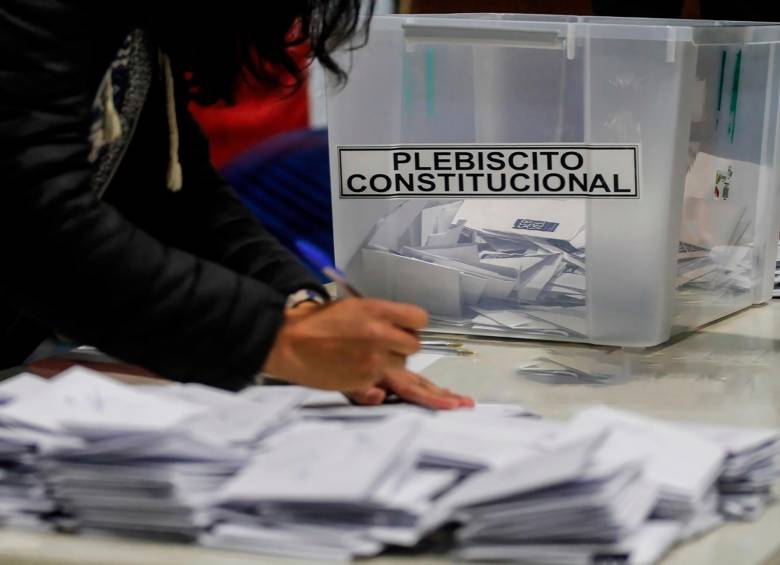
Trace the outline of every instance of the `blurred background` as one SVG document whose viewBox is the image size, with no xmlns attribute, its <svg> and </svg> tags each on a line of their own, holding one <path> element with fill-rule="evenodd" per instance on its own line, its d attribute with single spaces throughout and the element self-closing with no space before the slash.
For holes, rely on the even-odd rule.
<svg viewBox="0 0 780 565">
<path fill-rule="evenodd" d="M 242 84 L 237 85 L 236 105 L 201 107 L 193 104 L 190 109 L 210 140 L 212 161 L 244 202 L 278 239 L 294 250 L 293 242 L 303 237 L 333 255 L 325 93 L 326 80 L 321 68 L 313 64 L 309 69 L 306 84 L 294 92 L 270 93 L 257 92 Z M 374 10 L 376 14 L 405 13 L 505 12 L 634 17 L 714 19 L 758 21 L 780 21 L 780 3 L 755 0 L 728 2 L 716 0 L 376 0 Z M 294 53 L 302 63 L 308 58 L 304 45 Z"/>
</svg>

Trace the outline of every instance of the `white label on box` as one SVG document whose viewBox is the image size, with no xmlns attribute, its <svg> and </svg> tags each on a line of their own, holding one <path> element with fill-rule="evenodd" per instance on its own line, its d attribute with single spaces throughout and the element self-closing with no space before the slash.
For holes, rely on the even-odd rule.
<svg viewBox="0 0 780 565">
<path fill-rule="evenodd" d="M 403 198 L 420 197 L 429 198 L 500 197 L 624 198 L 639 199 L 639 144 L 608 145 L 590 144 L 512 144 L 508 145 L 403 145 L 381 146 L 341 146 L 337 147 L 340 179 L 340 198 Z"/>
</svg>

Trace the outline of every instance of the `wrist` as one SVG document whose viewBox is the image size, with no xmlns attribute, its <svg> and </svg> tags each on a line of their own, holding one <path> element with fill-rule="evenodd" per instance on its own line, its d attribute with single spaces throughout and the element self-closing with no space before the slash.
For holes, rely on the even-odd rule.
<svg viewBox="0 0 780 565">
<path fill-rule="evenodd" d="M 325 300 L 323 296 L 313 290 L 304 288 L 290 294 L 287 298 L 285 305 L 287 309 L 294 309 L 306 304 L 321 305 L 325 304 Z"/>
<path fill-rule="evenodd" d="M 307 375 L 305 363 L 301 357 L 298 346 L 301 338 L 301 330 L 299 322 L 307 315 L 309 310 L 322 307 L 314 302 L 306 301 L 292 308 L 285 308 L 283 322 L 278 329 L 274 342 L 268 354 L 261 370 L 265 374 L 292 384 L 302 384 L 299 377 Z"/>
<path fill-rule="evenodd" d="M 278 329 L 273 343 L 261 369 L 262 374 L 288 381 L 284 374 L 288 372 L 291 357 L 293 359 L 291 342 L 289 334 L 290 327 L 293 323 L 294 317 L 291 313 L 291 311 L 288 307 L 284 312 L 284 317 L 281 325 Z"/>
</svg>

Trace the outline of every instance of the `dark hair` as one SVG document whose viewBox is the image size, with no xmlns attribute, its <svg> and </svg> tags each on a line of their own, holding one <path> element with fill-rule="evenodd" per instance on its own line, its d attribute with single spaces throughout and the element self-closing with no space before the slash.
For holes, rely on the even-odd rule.
<svg viewBox="0 0 780 565">
<path fill-rule="evenodd" d="M 223 0 L 202 11 L 194 4 L 187 10 L 170 10 L 158 15 L 156 27 L 161 45 L 170 55 L 175 65 L 187 73 L 193 99 L 202 104 L 210 104 L 220 101 L 231 103 L 237 81 L 243 79 L 262 88 L 270 89 L 283 88 L 294 89 L 302 85 L 306 64 L 300 65 L 289 51 L 297 46 L 307 49 L 309 56 L 307 63 L 316 59 L 342 83 L 347 76 L 332 56 L 333 51 L 347 44 L 360 33 L 367 34 L 367 27 L 361 27 L 361 5 L 365 5 L 368 18 L 372 15 L 374 1 L 348 0 Z"/>
</svg>

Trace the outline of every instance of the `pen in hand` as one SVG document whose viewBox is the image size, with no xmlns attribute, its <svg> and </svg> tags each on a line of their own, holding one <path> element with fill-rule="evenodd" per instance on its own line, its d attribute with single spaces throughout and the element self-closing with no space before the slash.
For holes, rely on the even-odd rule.
<svg viewBox="0 0 780 565">
<path fill-rule="evenodd" d="M 332 263 L 325 253 L 307 241 L 303 240 L 296 240 L 295 245 L 299 252 L 314 266 L 337 286 L 345 295 L 357 298 L 362 298 L 363 296 L 357 289 L 348 282 L 345 274 Z"/>
<path fill-rule="evenodd" d="M 304 240 L 296 240 L 295 245 L 299 252 L 317 269 L 335 284 L 344 295 L 361 299 L 364 295 L 356 289 L 347 279 L 346 274 L 335 266 L 327 255 L 315 246 Z M 442 340 L 423 340 L 421 344 L 421 349 L 425 350 L 464 356 L 473 354 L 471 350 L 462 349 L 460 343 Z"/>
</svg>

